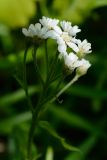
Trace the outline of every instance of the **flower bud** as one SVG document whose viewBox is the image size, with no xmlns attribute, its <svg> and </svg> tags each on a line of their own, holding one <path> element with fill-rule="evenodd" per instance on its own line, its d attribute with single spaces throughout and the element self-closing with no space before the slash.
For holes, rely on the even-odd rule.
<svg viewBox="0 0 107 160">
<path fill-rule="evenodd" d="M 84 59 L 83 58 L 80 62 L 80 66 L 76 69 L 76 74 L 80 76 L 81 76 L 87 73 L 88 68 L 91 66 L 90 62 Z"/>
</svg>

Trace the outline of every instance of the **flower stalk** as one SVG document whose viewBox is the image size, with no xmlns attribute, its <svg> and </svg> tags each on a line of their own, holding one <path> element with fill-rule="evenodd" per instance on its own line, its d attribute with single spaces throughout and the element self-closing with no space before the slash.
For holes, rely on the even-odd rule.
<svg viewBox="0 0 107 160">
<path fill-rule="evenodd" d="M 72 83 L 73 84 L 78 80 L 79 76 L 80 75 L 76 75 L 67 85 L 58 92 L 54 98 L 52 98 L 50 102 L 52 103 L 53 102 L 57 99 L 58 99 L 59 96 L 63 93 L 70 87 L 71 87 Z"/>
<path fill-rule="evenodd" d="M 28 92 L 27 78 L 26 69 L 26 60 L 29 47 L 28 45 L 25 50 L 23 64 L 23 78 L 24 84 L 23 85 L 27 99 L 30 110 L 33 112 L 33 106 L 30 98 Z"/>
</svg>

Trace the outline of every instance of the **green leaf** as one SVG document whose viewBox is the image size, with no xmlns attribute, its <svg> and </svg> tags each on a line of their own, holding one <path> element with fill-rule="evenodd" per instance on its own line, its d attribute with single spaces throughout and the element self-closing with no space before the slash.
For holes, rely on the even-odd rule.
<svg viewBox="0 0 107 160">
<path fill-rule="evenodd" d="M 62 120 L 60 121 L 62 121 L 66 124 L 67 124 L 76 128 L 79 128 L 85 130 L 89 133 L 89 132 L 95 134 L 95 135 L 97 134 L 102 137 L 102 138 L 107 139 L 106 133 L 100 128 L 98 124 L 94 124 L 90 123 L 87 119 L 83 118 L 78 115 L 65 110 L 64 109 L 54 105 L 52 105 L 49 109 L 50 113 L 55 115 L 55 117 L 59 117 L 57 118 Z M 105 123 L 105 121 L 101 124 L 101 125 Z M 104 116 L 104 120 L 106 120 L 105 118 Z"/>
<path fill-rule="evenodd" d="M 90 151 L 96 142 L 97 141 L 97 137 L 95 136 L 91 136 L 85 140 L 79 147 L 82 152 L 82 154 L 74 153 L 69 154 L 64 160 L 85 160 L 85 159 L 87 155 Z"/>
<path fill-rule="evenodd" d="M 65 149 L 72 151 L 76 151 L 80 152 L 80 151 L 77 147 L 71 146 L 73 145 L 68 144 L 64 138 L 60 136 L 59 135 L 47 121 L 40 121 L 39 123 L 40 127 L 46 130 L 47 131 L 49 131 L 47 132 L 53 136 L 53 137 L 60 141 L 60 142 Z"/>
</svg>

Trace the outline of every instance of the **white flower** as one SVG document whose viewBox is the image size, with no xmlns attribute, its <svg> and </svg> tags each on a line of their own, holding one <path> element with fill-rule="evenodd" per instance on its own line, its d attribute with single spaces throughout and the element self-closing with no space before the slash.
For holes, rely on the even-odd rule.
<svg viewBox="0 0 107 160">
<path fill-rule="evenodd" d="M 59 36 L 61 37 L 56 36 L 58 45 L 58 50 L 61 54 L 61 52 L 66 52 L 67 48 L 67 46 L 74 50 L 76 53 L 78 51 L 78 47 L 77 46 L 74 42 L 75 39 L 70 37 L 67 32 L 61 32 L 63 33 Z"/>
<path fill-rule="evenodd" d="M 65 55 L 64 60 L 65 64 L 69 69 L 70 71 L 71 69 L 71 72 L 80 65 L 78 59 L 78 57 L 72 52 L 68 55 L 69 54 Z"/>
<path fill-rule="evenodd" d="M 78 27 L 79 26 L 72 26 L 71 22 L 66 21 L 62 21 L 60 22 L 60 26 L 58 26 L 59 20 L 55 19 L 53 19 L 43 16 L 42 19 L 39 20 L 40 23 L 36 23 L 35 25 L 31 24 L 28 28 L 29 29 L 23 28 L 22 31 L 25 36 L 33 38 L 36 37 L 43 39 L 47 39 L 49 38 L 54 39 L 56 40 L 58 45 L 59 56 L 60 60 L 62 57 L 64 60 L 65 65 L 72 71 L 76 68 L 78 69 L 76 69 L 78 73 L 81 72 L 81 74 L 85 74 L 88 69 L 91 65 L 88 60 L 82 59 L 86 54 L 93 52 L 91 50 L 91 43 L 88 43 L 86 39 L 82 41 L 75 38 L 77 33 L 81 31 Z M 75 54 L 72 52 L 68 54 L 67 51 L 68 47 L 72 49 L 76 54 Z"/>
<path fill-rule="evenodd" d="M 81 40 L 77 40 L 78 49 L 77 53 L 78 51 L 78 56 L 83 57 L 85 56 L 83 55 L 93 52 L 89 49 L 91 49 L 91 43 L 88 43 L 86 39 L 82 41 Z"/>
<path fill-rule="evenodd" d="M 60 23 L 62 28 L 64 31 L 69 33 L 69 35 L 74 36 L 76 36 L 77 33 L 81 31 L 82 30 L 77 27 L 79 26 L 74 25 L 76 26 L 72 26 L 71 23 L 71 22 L 64 21 L 60 21 L 62 22 Z"/>
<path fill-rule="evenodd" d="M 33 37 L 34 36 L 32 32 L 28 29 L 28 31 L 26 28 L 22 28 L 22 32 L 25 36 L 29 37 Z"/>
<path fill-rule="evenodd" d="M 87 73 L 87 71 L 91 65 L 89 61 L 84 59 L 80 60 L 78 64 L 79 64 L 79 66 L 76 71 L 76 73 L 80 76 L 81 76 Z"/>
<path fill-rule="evenodd" d="M 56 31 L 56 33 L 58 29 L 59 31 L 59 27 L 57 26 L 59 22 L 59 20 L 57 19 L 53 19 L 43 16 L 42 19 L 39 20 L 40 22 L 44 27 L 48 28 L 48 30 L 52 30 L 52 29 Z"/>
<path fill-rule="evenodd" d="M 78 56 L 72 52 L 70 54 L 66 54 L 64 57 L 63 55 L 65 66 L 67 66 L 67 69 L 68 67 L 71 72 L 75 69 L 76 69 L 76 73 L 80 76 L 84 75 L 84 73 L 85 75 L 88 69 L 91 65 L 89 61 L 84 59 L 79 60 Z"/>
<path fill-rule="evenodd" d="M 28 29 L 28 30 L 25 28 L 22 29 L 23 34 L 26 36 L 31 37 L 35 37 L 36 36 L 42 39 L 46 39 L 46 37 L 48 30 L 46 27 L 41 27 L 41 24 L 39 23 L 34 24 L 36 25 L 31 24 Z"/>
<path fill-rule="evenodd" d="M 70 22 L 63 21 L 59 24 L 61 24 L 62 30 L 61 28 L 57 26 L 57 30 L 55 30 L 57 34 L 56 37 L 58 45 L 58 50 L 60 53 L 65 52 L 66 52 L 67 48 L 67 46 L 74 50 L 76 53 L 78 50 L 78 48 L 76 44 L 75 45 L 76 39 L 74 36 L 75 35 L 77 35 L 75 34 L 81 30 L 77 28 L 79 27 L 73 26 L 75 27 L 72 27 Z"/>
</svg>

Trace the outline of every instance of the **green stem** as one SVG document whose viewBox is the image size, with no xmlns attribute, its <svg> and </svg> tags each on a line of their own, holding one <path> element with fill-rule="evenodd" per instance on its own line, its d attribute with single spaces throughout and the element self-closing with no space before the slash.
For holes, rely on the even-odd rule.
<svg viewBox="0 0 107 160">
<path fill-rule="evenodd" d="M 53 103 L 56 99 L 58 99 L 59 96 L 67 90 L 72 84 L 74 84 L 78 79 L 81 76 L 77 75 L 61 90 L 56 95 L 55 97 L 53 97 L 53 98 L 51 96 L 46 99 L 40 104 L 42 106 L 45 105 L 47 102 Z M 44 113 L 44 111 L 46 111 L 47 107 L 45 106 L 45 108 L 42 108 L 42 113 Z M 41 109 L 39 113 L 40 116 L 43 114 L 41 114 Z M 52 98 L 52 99 L 51 98 Z"/>
<path fill-rule="evenodd" d="M 42 108 L 45 103 L 47 103 L 48 99 L 44 99 L 45 97 L 45 93 L 47 89 L 46 90 L 47 84 L 47 80 L 46 83 L 44 83 L 43 91 L 40 97 L 40 99 L 37 105 L 32 114 L 32 118 L 31 125 L 29 130 L 29 134 L 27 148 L 27 160 L 31 160 L 32 158 L 32 154 L 31 156 L 32 150 L 32 143 L 35 132 L 36 127 L 38 122 L 40 118 L 42 109 L 45 109 L 43 108 Z M 76 81 L 77 81 L 79 77 L 77 74 L 62 90 L 61 89 L 54 98 L 49 101 L 52 103 L 54 101 L 66 90 Z M 36 49 L 38 48 L 34 48 L 33 58 L 34 58 L 35 69 L 37 69 L 36 54 Z"/>
<path fill-rule="evenodd" d="M 31 155 L 32 147 L 32 143 L 35 131 L 36 126 L 40 117 L 41 109 L 41 108 L 44 103 L 43 104 L 40 102 L 36 108 L 33 114 L 32 119 L 31 126 L 29 132 L 29 136 L 27 150 L 27 159 L 30 160 L 31 160 Z M 53 102 L 66 90 L 75 82 L 78 80 L 79 76 L 77 74 L 62 90 L 59 91 L 61 92 L 58 92 L 56 96 L 50 101 L 52 103 Z M 43 99 L 41 99 L 42 102 Z"/>
<path fill-rule="evenodd" d="M 50 66 L 50 70 L 48 78 L 48 83 L 50 83 L 51 82 L 53 78 L 57 68 L 55 70 L 56 65 L 57 67 L 58 59 L 58 53 L 57 51 L 53 60 L 52 59 L 52 64 Z"/>
<path fill-rule="evenodd" d="M 47 43 L 47 39 L 45 42 L 45 52 L 46 64 L 46 76 L 47 74 L 46 79 L 48 78 L 49 68 L 49 59 L 48 54 Z"/>
<path fill-rule="evenodd" d="M 31 153 L 32 149 L 32 143 L 35 131 L 35 130 L 38 120 L 37 114 L 34 114 L 32 117 L 31 125 L 29 131 L 28 139 L 27 150 L 27 160 L 31 160 L 32 158 L 31 154 L 32 152 Z"/>
<path fill-rule="evenodd" d="M 32 112 L 33 112 L 33 106 L 28 93 L 27 80 L 26 67 L 26 62 L 27 54 L 29 47 L 28 45 L 25 50 L 23 64 L 23 73 L 24 87 L 25 93 L 27 98 L 28 104 Z"/>
<path fill-rule="evenodd" d="M 35 70 L 38 74 L 40 81 L 42 85 L 43 86 L 44 86 L 44 82 L 41 75 L 37 62 L 36 54 L 37 50 L 38 47 L 33 46 L 35 47 L 33 48 L 34 50 L 32 55 L 33 57 L 34 64 Z"/>
<path fill-rule="evenodd" d="M 51 104 L 53 102 L 63 93 L 74 83 L 78 80 L 79 76 L 77 74 L 66 86 L 57 93 L 55 97 L 50 100 Z"/>
<path fill-rule="evenodd" d="M 34 111 L 32 117 L 31 125 L 29 131 L 28 139 L 27 150 L 27 160 L 31 160 L 32 158 L 31 154 L 32 152 L 32 143 L 35 132 L 36 127 L 40 118 L 40 115 L 42 103 L 39 102 Z"/>
</svg>

